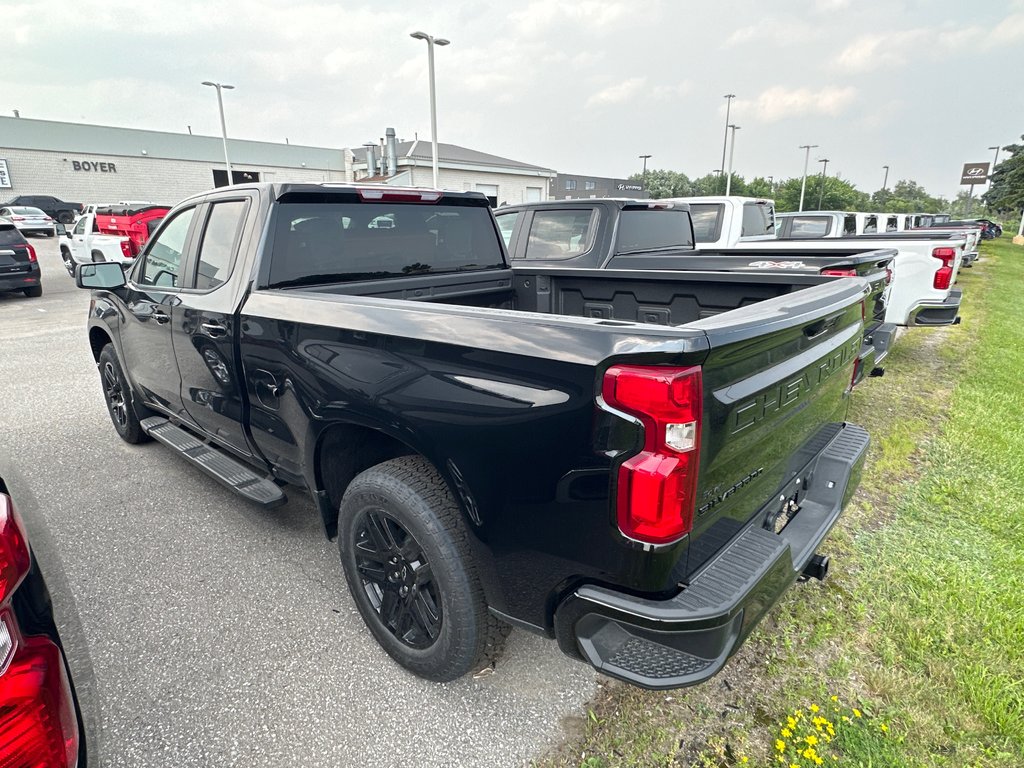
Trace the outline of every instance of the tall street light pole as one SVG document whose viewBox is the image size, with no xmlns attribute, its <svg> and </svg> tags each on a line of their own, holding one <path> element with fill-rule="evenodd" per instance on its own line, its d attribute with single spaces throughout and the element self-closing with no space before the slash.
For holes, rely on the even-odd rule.
<svg viewBox="0 0 1024 768">
<path fill-rule="evenodd" d="M 887 188 L 887 179 L 890 168 L 888 165 L 884 165 L 883 167 L 885 171 L 882 190 L 885 191 Z"/>
<path fill-rule="evenodd" d="M 450 44 L 449 40 L 442 38 L 436 38 L 421 31 L 409 34 L 412 38 L 426 41 L 428 50 L 428 66 L 432 144 L 433 162 L 433 186 L 436 190 L 439 186 L 438 176 L 439 172 L 437 132 L 436 111 L 435 74 L 434 59 L 434 46 L 446 46 Z"/>
<path fill-rule="evenodd" d="M 724 96 L 727 101 L 727 111 L 725 125 L 726 123 L 725 134 L 723 140 L 723 148 L 721 166 L 720 166 L 723 172 L 725 168 L 726 154 L 730 121 L 731 100 L 737 96 L 731 93 Z"/>
<path fill-rule="evenodd" d="M 822 210 L 823 194 L 825 185 L 827 165 L 830 159 L 825 158 L 818 161 L 824 164 L 821 173 L 821 182 L 819 196 L 818 210 Z"/>
<path fill-rule="evenodd" d="M 642 182 L 645 193 L 647 190 L 646 184 L 647 172 L 647 160 L 653 156 L 650 154 L 643 154 L 637 157 L 643 160 Z"/>
<path fill-rule="evenodd" d="M 736 125 L 729 125 L 728 128 L 732 130 L 732 136 L 730 144 L 729 154 L 728 171 L 726 190 L 725 195 L 729 196 L 731 192 L 731 182 L 735 144 L 735 132 L 741 127 Z"/>
<path fill-rule="evenodd" d="M 216 88 L 222 134 L 223 146 L 226 168 L 228 186 L 233 185 L 233 175 L 228 153 L 226 127 L 222 95 L 222 90 L 229 90 L 234 89 L 233 85 L 207 81 L 203 81 L 202 85 Z"/>
<path fill-rule="evenodd" d="M 806 150 L 805 155 L 805 163 L 804 167 L 799 208 L 799 211 L 803 211 L 804 200 L 806 188 L 806 182 L 809 159 L 809 152 L 811 148 L 816 148 L 820 145 L 802 145 L 798 148 L 803 148 Z"/>
</svg>

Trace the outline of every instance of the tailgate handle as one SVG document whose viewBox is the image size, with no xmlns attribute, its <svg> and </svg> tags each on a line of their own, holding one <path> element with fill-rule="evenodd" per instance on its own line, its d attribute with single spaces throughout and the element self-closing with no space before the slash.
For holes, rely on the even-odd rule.
<svg viewBox="0 0 1024 768">
<path fill-rule="evenodd" d="M 838 315 L 820 320 L 805 326 L 803 330 L 806 338 L 813 339 L 821 335 L 834 326 L 839 317 Z"/>
</svg>

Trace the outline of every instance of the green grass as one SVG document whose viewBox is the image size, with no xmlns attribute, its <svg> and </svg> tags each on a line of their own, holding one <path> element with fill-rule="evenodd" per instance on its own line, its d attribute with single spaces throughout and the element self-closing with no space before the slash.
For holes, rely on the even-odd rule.
<svg viewBox="0 0 1024 768">
<path fill-rule="evenodd" d="M 864 424 L 874 437 L 861 487 L 828 544 L 834 572 L 826 584 L 808 583 L 790 591 L 721 675 L 699 688 L 661 694 L 617 684 L 606 685 L 595 702 L 582 734 L 537 764 L 541 766 L 778 766 L 775 741 L 795 710 L 829 702 L 832 695 L 865 713 L 827 745 L 838 758 L 825 764 L 851 766 L 1002 767 L 1024 764 L 1024 290 L 1024 249 L 1004 239 L 983 244 L 983 261 L 962 275 L 964 324 L 948 329 L 913 329 L 899 340 L 886 364 L 886 377 L 865 381 L 856 392 L 849 419 Z"/>
</svg>

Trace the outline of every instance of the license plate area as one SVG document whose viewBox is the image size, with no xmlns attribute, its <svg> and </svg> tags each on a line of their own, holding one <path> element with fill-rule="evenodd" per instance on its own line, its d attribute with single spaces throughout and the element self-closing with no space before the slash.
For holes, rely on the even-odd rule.
<svg viewBox="0 0 1024 768">
<path fill-rule="evenodd" d="M 800 511 L 800 499 L 802 498 L 806 483 L 803 477 L 794 477 L 778 494 L 775 500 L 769 507 L 765 515 L 763 526 L 766 529 L 780 535 Z"/>
</svg>

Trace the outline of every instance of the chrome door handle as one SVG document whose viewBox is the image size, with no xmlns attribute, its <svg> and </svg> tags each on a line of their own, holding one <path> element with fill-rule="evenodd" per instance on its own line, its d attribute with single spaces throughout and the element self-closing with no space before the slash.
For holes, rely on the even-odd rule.
<svg viewBox="0 0 1024 768">
<path fill-rule="evenodd" d="M 226 327 L 218 323 L 208 322 L 204 322 L 199 326 L 205 334 L 212 338 L 217 338 L 226 336 L 228 332 Z"/>
</svg>

